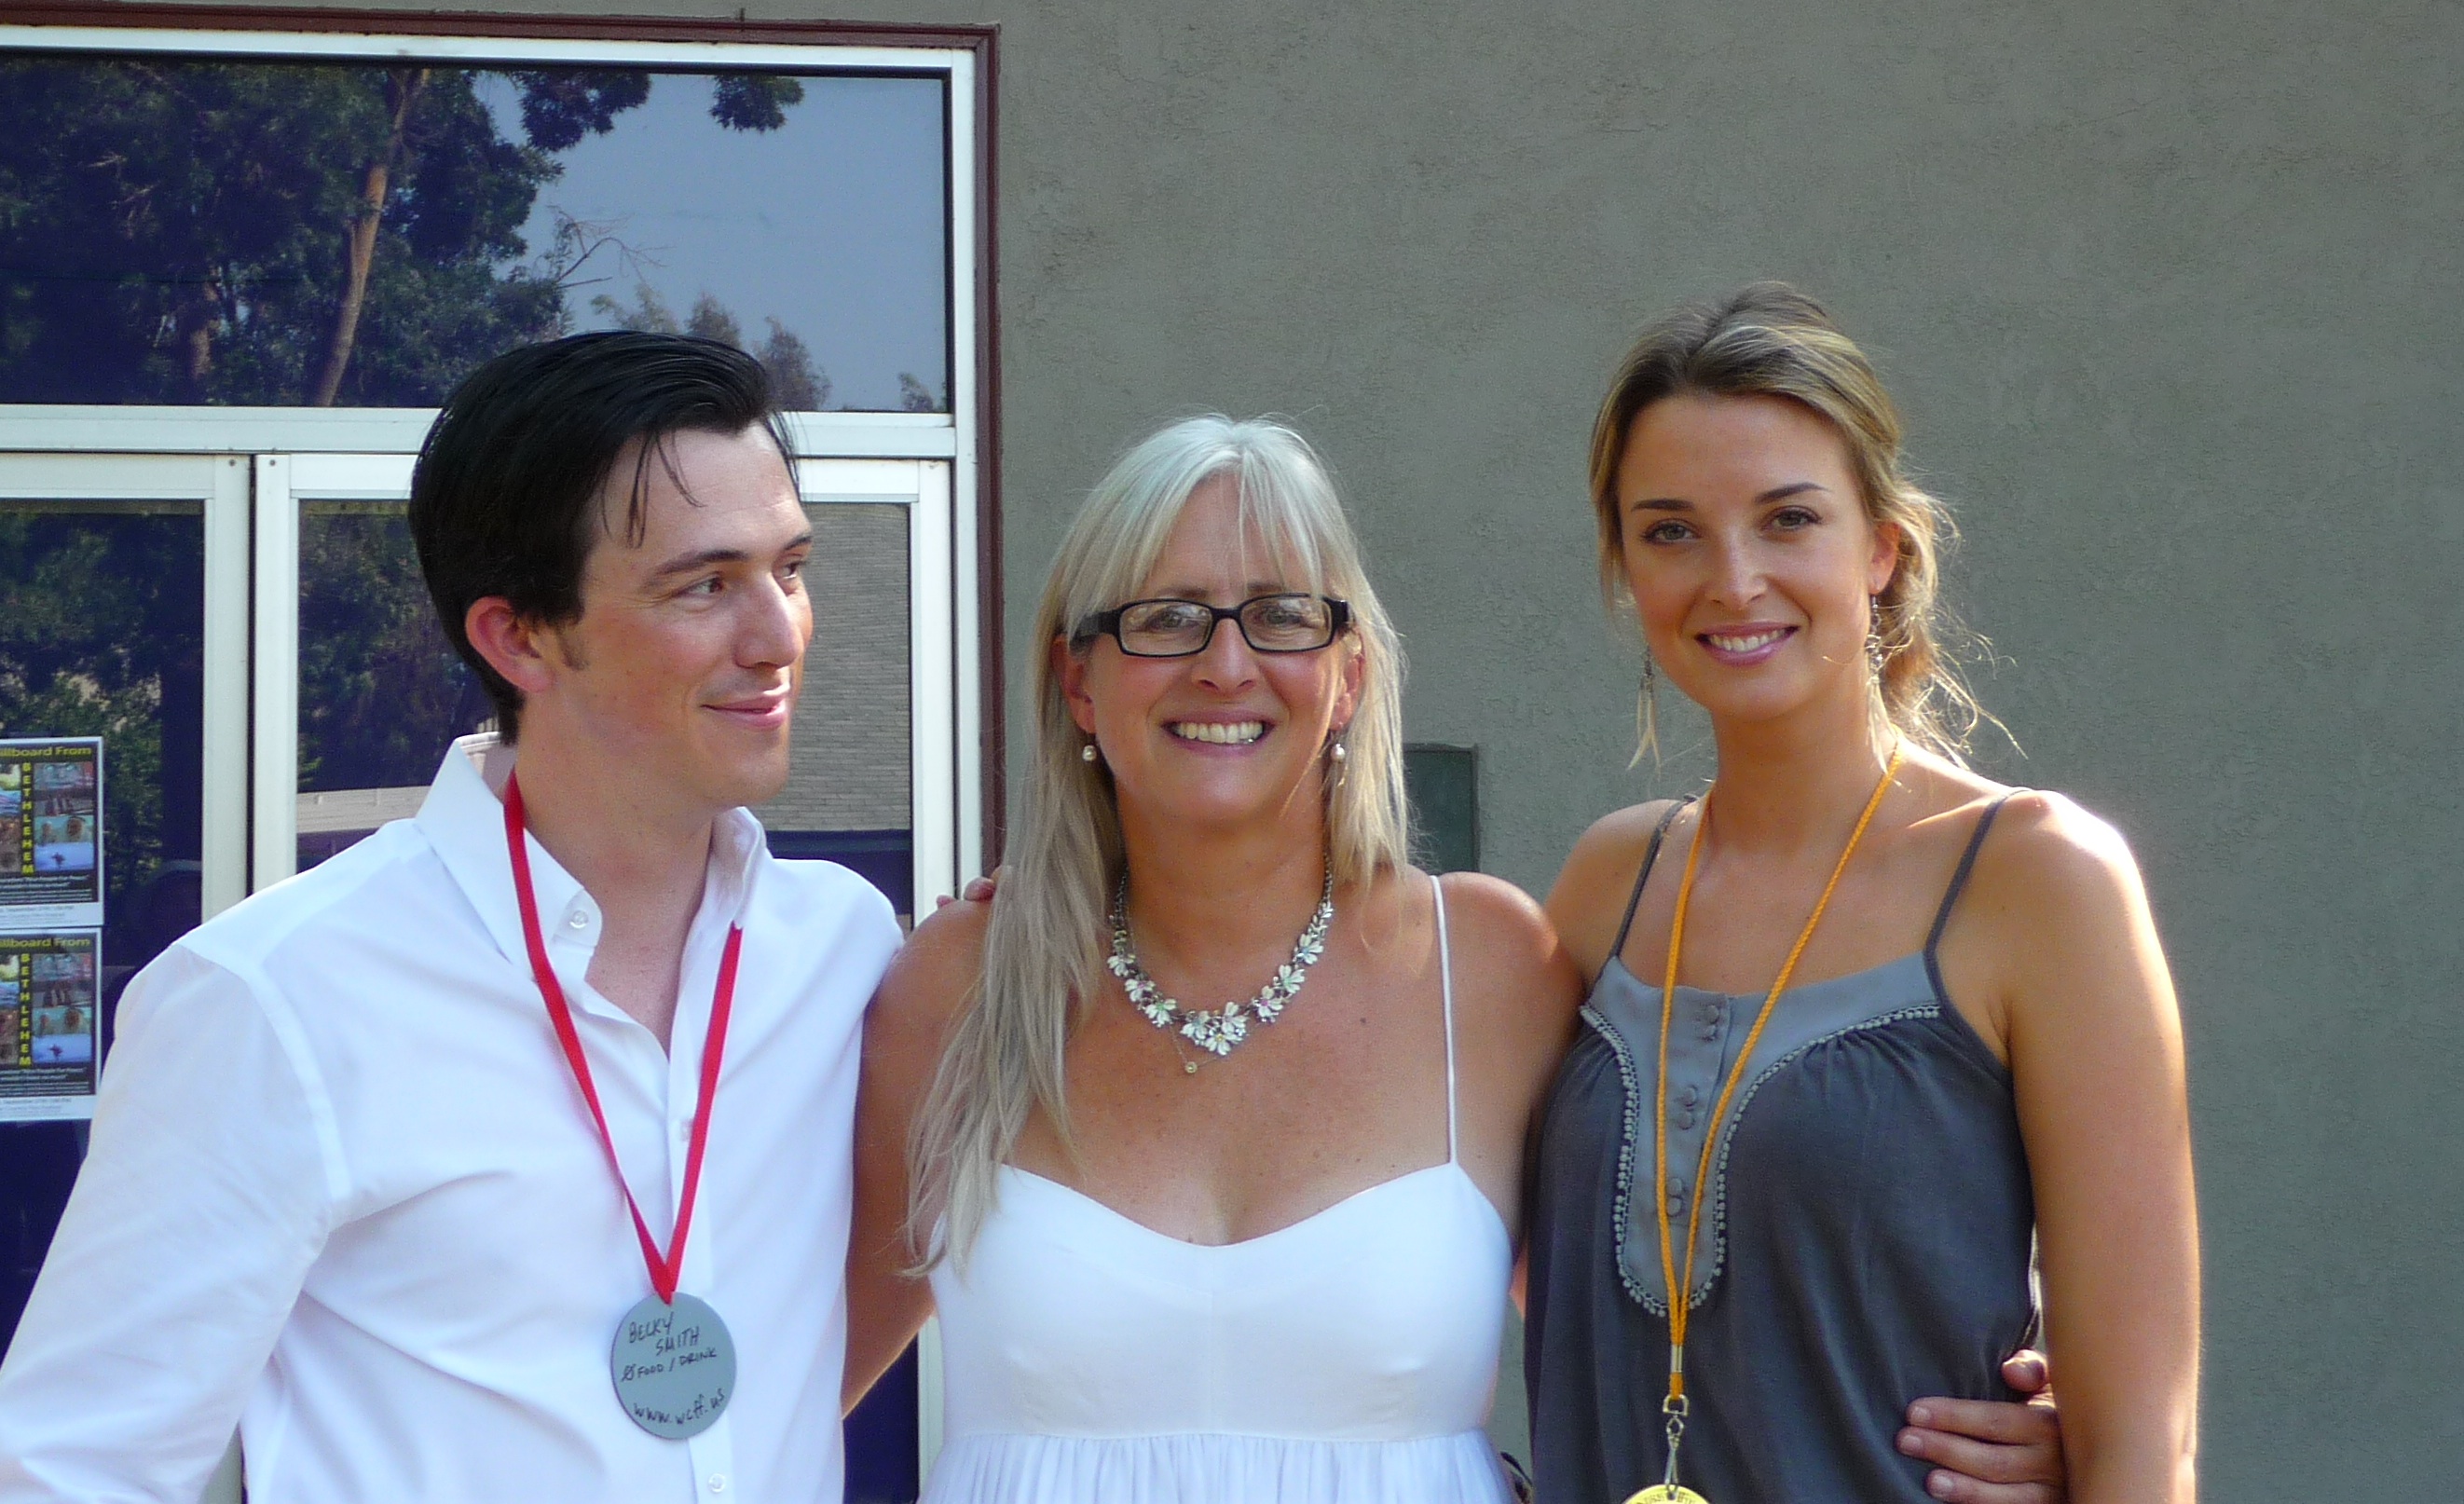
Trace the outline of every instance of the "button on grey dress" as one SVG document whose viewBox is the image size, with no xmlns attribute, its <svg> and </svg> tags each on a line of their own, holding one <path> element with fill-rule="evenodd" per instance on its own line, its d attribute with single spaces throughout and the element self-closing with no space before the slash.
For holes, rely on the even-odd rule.
<svg viewBox="0 0 2464 1504">
<path fill-rule="evenodd" d="M 1692 1412 L 1681 1455 L 1683 1480 L 1716 1504 L 1859 1504 L 1925 1499 L 1925 1466 L 1894 1448 L 1908 1403 L 1925 1395 L 2009 1400 L 1998 1365 L 2035 1331 L 2033 1196 L 2008 1072 L 1946 997 L 1933 952 L 2000 802 L 1981 815 L 1922 951 L 1855 975 L 1791 987 L 1772 1012 L 1724 1124 L 1702 1218 L 1685 1367 Z M 1533 1179 L 1526 1359 L 1538 1494 L 1544 1504 L 1617 1504 L 1663 1475 L 1668 1337 L 1650 1156 L 1661 997 L 1615 960 L 1634 918 L 1633 901 L 1546 1109 Z M 1683 1228 L 1711 1107 L 1763 999 L 1679 987 L 1669 1043 L 1668 1165 L 1675 1238 Z M 1655 832 L 1635 890 L 1638 901 L 1675 809 Z"/>
</svg>

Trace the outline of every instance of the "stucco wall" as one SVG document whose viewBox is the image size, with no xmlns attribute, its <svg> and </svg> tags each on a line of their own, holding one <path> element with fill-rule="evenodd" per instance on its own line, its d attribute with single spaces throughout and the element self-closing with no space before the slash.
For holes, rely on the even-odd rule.
<svg viewBox="0 0 2464 1504">
<path fill-rule="evenodd" d="M 2147 871 L 2188 1015 L 2209 1275 L 2208 1497 L 2255 1500 L 2298 1478 L 2380 1500 L 2452 1500 L 2464 1467 L 2464 1422 L 2444 1361 L 2464 1343 L 2459 1184 L 2464 806 L 2445 760 L 2460 731 L 2464 448 L 2457 418 L 2464 9 L 2430 0 L 2233 6 L 1719 0 L 1350 6 L 1222 0 L 849 0 L 843 16 L 1001 23 L 1001 215 L 1009 598 L 1015 633 L 1070 506 L 1115 449 L 1157 419 L 1194 407 L 1293 413 L 1341 468 L 1414 657 L 1411 736 L 1482 746 L 1487 865 L 1535 888 L 1596 813 L 1704 771 L 1686 757 L 1652 776 L 1626 773 L 1633 657 L 1602 624 L 1590 583 L 1578 462 L 1597 386 L 1636 324 L 1669 299 L 1774 274 L 1815 288 L 1879 354 L 1912 420 L 1916 453 L 1969 526 L 1951 588 L 2007 660 L 1979 683 L 2030 752 L 1988 751 L 1994 772 L 2074 793 L 2128 831 Z M 754 16 L 814 15 L 809 0 L 751 0 Z M 659 0 L 645 10 L 735 13 L 738 6 Z"/>
</svg>

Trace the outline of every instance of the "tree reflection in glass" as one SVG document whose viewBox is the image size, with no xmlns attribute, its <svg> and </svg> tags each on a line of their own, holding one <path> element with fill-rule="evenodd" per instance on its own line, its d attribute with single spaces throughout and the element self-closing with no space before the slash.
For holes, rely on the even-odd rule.
<svg viewBox="0 0 2464 1504">
<path fill-rule="evenodd" d="M 202 812 L 203 510 L 197 502 L 61 502 L 0 500 L 0 736 L 101 736 L 104 740 L 105 962 L 115 978 L 194 924 Z"/>
<path fill-rule="evenodd" d="M 387 819 L 411 813 L 451 741 L 479 727 L 492 713 L 484 692 L 444 638 L 421 577 L 402 503 L 384 501 L 308 501 L 301 504 L 300 547 L 298 786 L 302 793 L 365 791 L 367 797 L 320 821 L 304 809 L 297 862 L 303 868 L 324 858 Z"/>
<path fill-rule="evenodd" d="M 881 211 L 862 194 L 830 196 L 817 175 L 847 143 L 819 133 L 872 130 L 914 133 L 913 101 L 886 113 L 868 103 L 884 84 L 938 92 L 937 82 L 577 67 L 487 70 L 406 63 L 276 62 L 25 54 L 0 55 L 0 136 L 12 144 L 0 172 L 0 402 L 432 407 L 477 362 L 517 343 L 613 322 L 667 323 L 649 278 L 669 253 L 629 229 L 638 215 L 663 223 L 734 215 L 754 233 L 779 233 L 712 196 L 741 190 L 727 167 L 707 165 L 730 139 L 796 133 L 806 180 L 762 184 L 781 206 L 853 221 Z M 723 269 L 687 265 L 677 271 L 720 281 L 692 323 L 763 356 L 791 395 L 820 407 L 832 387 L 808 337 L 778 317 L 811 288 L 734 285 Z M 639 167 L 614 181 L 622 205 L 586 222 L 541 201 L 580 146 L 656 117 L 656 131 L 627 146 Z M 853 406 L 946 406 L 945 318 L 937 280 L 903 313 L 902 381 Z M 895 254 L 942 256 L 934 220 L 875 236 Z M 679 90 L 708 103 L 697 121 L 646 105 Z M 937 111 L 931 144 L 929 190 L 939 192 Z M 831 97 L 819 114 L 805 100 L 814 90 Z M 837 269 L 804 266 L 806 283 Z"/>
</svg>

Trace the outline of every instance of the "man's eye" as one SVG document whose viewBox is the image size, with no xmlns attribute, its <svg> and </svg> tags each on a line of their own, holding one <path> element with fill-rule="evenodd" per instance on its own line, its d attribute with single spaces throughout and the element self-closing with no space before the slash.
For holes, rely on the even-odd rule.
<svg viewBox="0 0 2464 1504">
<path fill-rule="evenodd" d="M 724 583 L 720 577 L 714 576 L 699 580 L 687 586 L 682 594 L 697 596 L 714 596 L 722 590 Z"/>
</svg>

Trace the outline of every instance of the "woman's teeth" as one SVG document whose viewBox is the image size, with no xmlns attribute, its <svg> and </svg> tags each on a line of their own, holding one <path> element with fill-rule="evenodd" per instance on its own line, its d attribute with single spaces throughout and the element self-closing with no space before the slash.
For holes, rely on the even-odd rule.
<svg viewBox="0 0 2464 1504">
<path fill-rule="evenodd" d="M 1785 628 L 1742 635 L 1705 633 L 1705 640 L 1717 651 L 1735 653 L 1749 652 L 1777 642 L 1787 634 Z"/>
<path fill-rule="evenodd" d="M 1245 744 L 1256 741 L 1264 733 L 1265 725 L 1260 720 L 1230 723 L 1189 722 L 1173 723 L 1168 728 L 1172 734 L 1182 739 L 1220 744 Z"/>
</svg>

